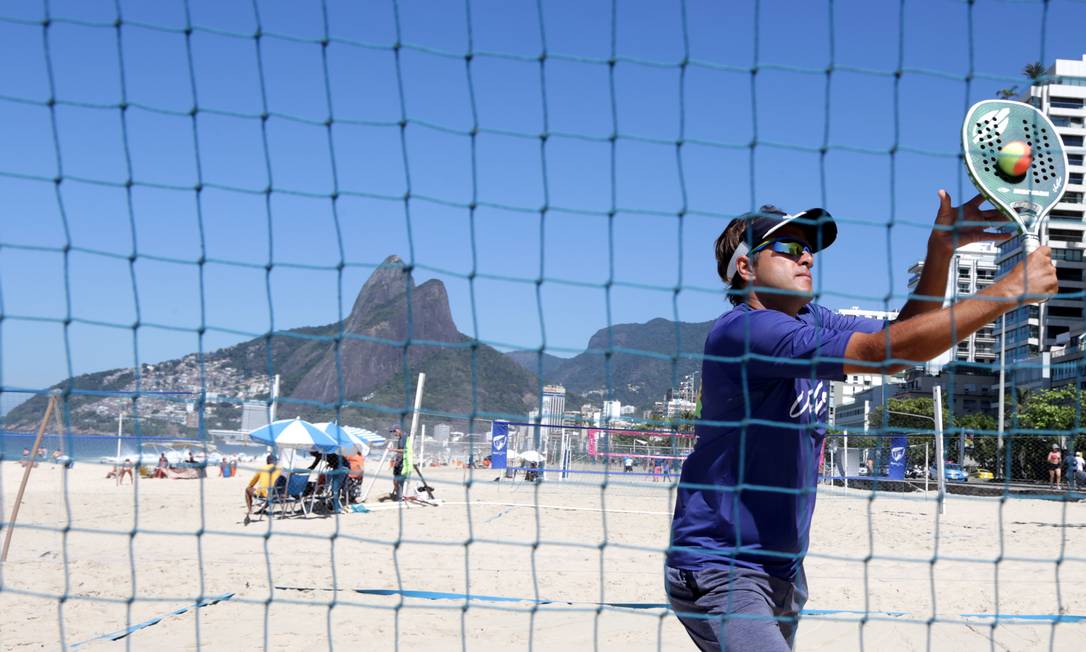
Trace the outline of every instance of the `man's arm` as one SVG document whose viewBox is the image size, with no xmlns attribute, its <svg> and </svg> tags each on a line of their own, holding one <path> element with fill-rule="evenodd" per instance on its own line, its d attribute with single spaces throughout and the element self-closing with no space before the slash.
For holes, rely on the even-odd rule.
<svg viewBox="0 0 1086 652">
<path fill-rule="evenodd" d="M 1041 247 L 1020 263 L 1007 275 L 975 296 L 961 301 L 950 307 L 936 311 L 928 311 L 897 322 L 881 333 L 855 333 L 846 345 L 844 370 L 846 374 L 896 373 L 918 363 L 932 359 L 1005 313 L 1025 303 L 1039 303 L 1059 290 L 1050 248 Z M 904 360 L 908 363 L 890 363 L 889 360 Z"/>
<path fill-rule="evenodd" d="M 945 254 L 941 247 L 929 240 L 927 253 L 921 275 L 913 295 L 903 307 L 896 321 L 901 322 L 921 314 L 937 310 L 943 306 L 949 272 L 950 256 Z"/>
<path fill-rule="evenodd" d="M 896 321 L 900 322 L 924 313 L 938 310 L 942 307 L 946 291 L 950 261 L 957 248 L 977 242 L 986 241 L 1001 242 L 1012 236 L 1006 233 L 988 233 L 986 229 L 999 226 L 1007 222 L 1007 218 L 997 210 L 980 210 L 980 206 L 984 201 L 984 197 L 978 194 L 960 207 L 954 207 L 948 192 L 939 189 L 939 207 L 934 228 L 929 238 L 923 269 L 913 296 L 903 307 Z"/>
</svg>

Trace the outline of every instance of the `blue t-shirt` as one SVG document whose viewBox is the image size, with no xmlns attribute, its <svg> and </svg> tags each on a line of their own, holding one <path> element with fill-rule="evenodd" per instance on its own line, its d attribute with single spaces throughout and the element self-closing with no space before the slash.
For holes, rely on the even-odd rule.
<svg viewBox="0 0 1086 652">
<path fill-rule="evenodd" d="M 738 565 L 790 580 L 794 577 L 806 552 L 816 493 L 817 469 L 827 421 L 830 381 L 843 379 L 843 358 L 848 341 L 854 332 L 875 333 L 887 327 L 884 321 L 840 315 L 811 303 L 793 317 L 775 310 L 755 310 L 742 303 L 719 318 L 707 336 L 702 372 L 701 410 L 694 449 L 684 462 L 676 502 L 667 565 L 687 570 Z"/>
</svg>

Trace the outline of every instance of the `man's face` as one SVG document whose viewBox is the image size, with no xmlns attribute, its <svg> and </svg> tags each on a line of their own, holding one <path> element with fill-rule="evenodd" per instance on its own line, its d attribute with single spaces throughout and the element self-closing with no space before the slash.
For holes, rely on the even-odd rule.
<svg viewBox="0 0 1086 652">
<path fill-rule="evenodd" d="M 754 261 L 755 278 L 753 284 L 756 289 L 766 288 L 781 292 L 760 292 L 759 296 L 766 305 L 773 303 L 791 303 L 798 302 L 801 306 L 811 301 L 813 287 L 812 270 L 814 262 L 812 253 L 804 252 L 797 257 L 766 248 L 758 252 Z M 788 225 L 771 235 L 771 240 L 786 239 L 808 244 L 802 230 L 798 226 Z"/>
</svg>

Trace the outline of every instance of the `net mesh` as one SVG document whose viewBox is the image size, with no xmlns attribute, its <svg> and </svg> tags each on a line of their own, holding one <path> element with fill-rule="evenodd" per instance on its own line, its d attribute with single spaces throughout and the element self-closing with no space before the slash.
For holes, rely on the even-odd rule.
<svg viewBox="0 0 1086 652">
<path fill-rule="evenodd" d="M 956 116 L 1000 84 L 1023 84 L 1012 61 L 990 66 L 989 35 L 1011 21 L 1030 26 L 1013 55 L 1041 61 L 1072 55 L 1061 24 L 1081 23 L 1082 3 L 963 2 L 869 13 L 856 3 L 820 2 L 791 19 L 778 3 L 754 2 L 718 10 L 685 1 L 662 12 L 615 2 L 590 8 L 527 2 L 511 7 L 468 0 L 455 12 L 406 3 L 235 4 L 217 9 L 191 1 L 152 11 L 123 3 L 18 5 L 0 17 L 5 52 L 19 64 L 0 85 L 1 131 L 15 144 L 0 156 L 0 180 L 10 201 L 1 242 L 2 397 L 31 398 L 5 418 L 2 496 L 4 531 L 15 539 L 0 579 L 4 641 L 76 647 L 123 639 L 126 645 L 371 645 L 385 649 L 474 647 L 496 639 L 527 647 L 672 647 L 688 641 L 660 586 L 680 461 L 692 447 L 697 414 L 603 415 L 601 426 L 554 428 L 547 353 L 574 354 L 565 322 L 598 319 L 605 327 L 582 355 L 598 385 L 593 400 L 626 398 L 632 365 L 646 365 L 676 391 L 703 360 L 702 344 L 680 320 L 720 297 L 702 239 L 773 191 L 789 201 L 845 204 L 837 223 L 868 235 L 864 263 L 888 285 L 815 283 L 817 299 L 893 307 L 908 300 L 897 243 L 931 229 L 902 195 L 956 175 L 956 199 L 971 195 L 958 151 L 916 114 Z M 994 482 L 936 492 L 927 467 L 903 482 L 880 480 L 897 436 L 905 435 L 911 465 L 935 443 L 935 407 L 912 400 L 876 406 L 861 433 L 832 430 L 817 492 L 821 497 L 806 566 L 812 589 L 801 646 L 938 648 L 941 637 L 1008 647 L 1072 648 L 1086 612 L 1078 587 L 1086 576 L 1081 493 L 1045 488 L 1050 446 L 1082 450 L 1081 361 L 1021 357 L 1008 375 L 1007 427 L 981 415 L 993 400 L 968 373 L 997 371 L 998 359 L 956 364 L 936 380 L 946 400 L 946 447 L 994 468 Z M 431 429 L 444 422 L 469 434 L 458 442 L 429 443 L 459 467 L 423 466 L 404 491 L 433 486 L 441 504 L 374 501 L 395 480 L 390 458 L 371 453 L 364 483 L 368 509 L 336 516 L 276 518 L 277 511 L 307 514 L 306 496 L 285 496 L 254 524 L 241 525 L 243 485 L 260 462 L 241 462 L 242 479 L 209 463 L 214 430 L 240 427 L 246 397 L 261 400 L 263 413 L 411 431 L 419 371 L 428 374 L 420 418 Z M 508 409 L 494 349 L 528 352 L 533 415 Z M 486 469 L 493 443 L 470 435 L 509 422 L 512 450 L 539 449 L 544 460 L 502 473 Z M 639 346 L 620 325 L 634 302 L 669 316 L 660 348 Z M 163 434 L 186 439 L 196 457 L 170 466 L 195 478 L 188 483 L 152 482 L 158 450 Z M 924 24 L 952 17 L 960 29 L 946 54 L 915 65 L 906 44 L 924 50 Z M 445 279 L 466 337 L 441 331 L 429 298 L 445 296 L 424 278 Z M 20 503 L 25 454 L 38 424 L 61 459 L 40 462 Z M 783 50 L 825 52 L 824 62 L 781 54 L 781 24 L 810 19 L 818 30 Z M 382 358 L 385 385 L 365 386 L 357 365 Z M 897 43 L 858 64 L 839 53 L 874 46 L 881 37 Z M 1081 320 L 1082 272 L 1060 290 Z M 1030 307 L 1006 316 L 1027 331 L 1007 343 L 1029 347 Z M 878 194 L 884 219 L 843 198 L 861 186 L 860 201 Z M 349 303 L 366 278 L 372 291 L 360 317 Z M 196 350 L 164 374 L 158 353 L 189 351 Z M 127 370 L 82 374 L 102 360 L 124 360 Z M 34 367 L 69 377 L 47 392 Z M 798 491 L 749 484 L 740 478 L 735 491 Z M 335 321 L 309 329 L 308 311 Z M 304 376 L 324 364 L 325 387 Z M 374 329 L 384 308 L 396 328 Z M 717 48 L 691 45 L 709 37 L 728 42 Z M 119 412 L 126 421 L 102 448 Z M 277 374 L 288 390 L 272 400 Z"/>
</svg>

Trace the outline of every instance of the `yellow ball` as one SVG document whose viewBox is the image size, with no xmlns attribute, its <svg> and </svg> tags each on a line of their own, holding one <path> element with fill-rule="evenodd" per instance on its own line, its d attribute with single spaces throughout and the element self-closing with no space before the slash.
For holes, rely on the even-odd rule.
<svg viewBox="0 0 1086 652">
<path fill-rule="evenodd" d="M 998 166 L 1003 173 L 1010 177 L 1021 177 L 1028 171 L 1032 163 L 1032 155 L 1030 145 L 1023 141 L 1017 140 L 1008 143 L 1002 147 L 998 156 Z"/>
</svg>

